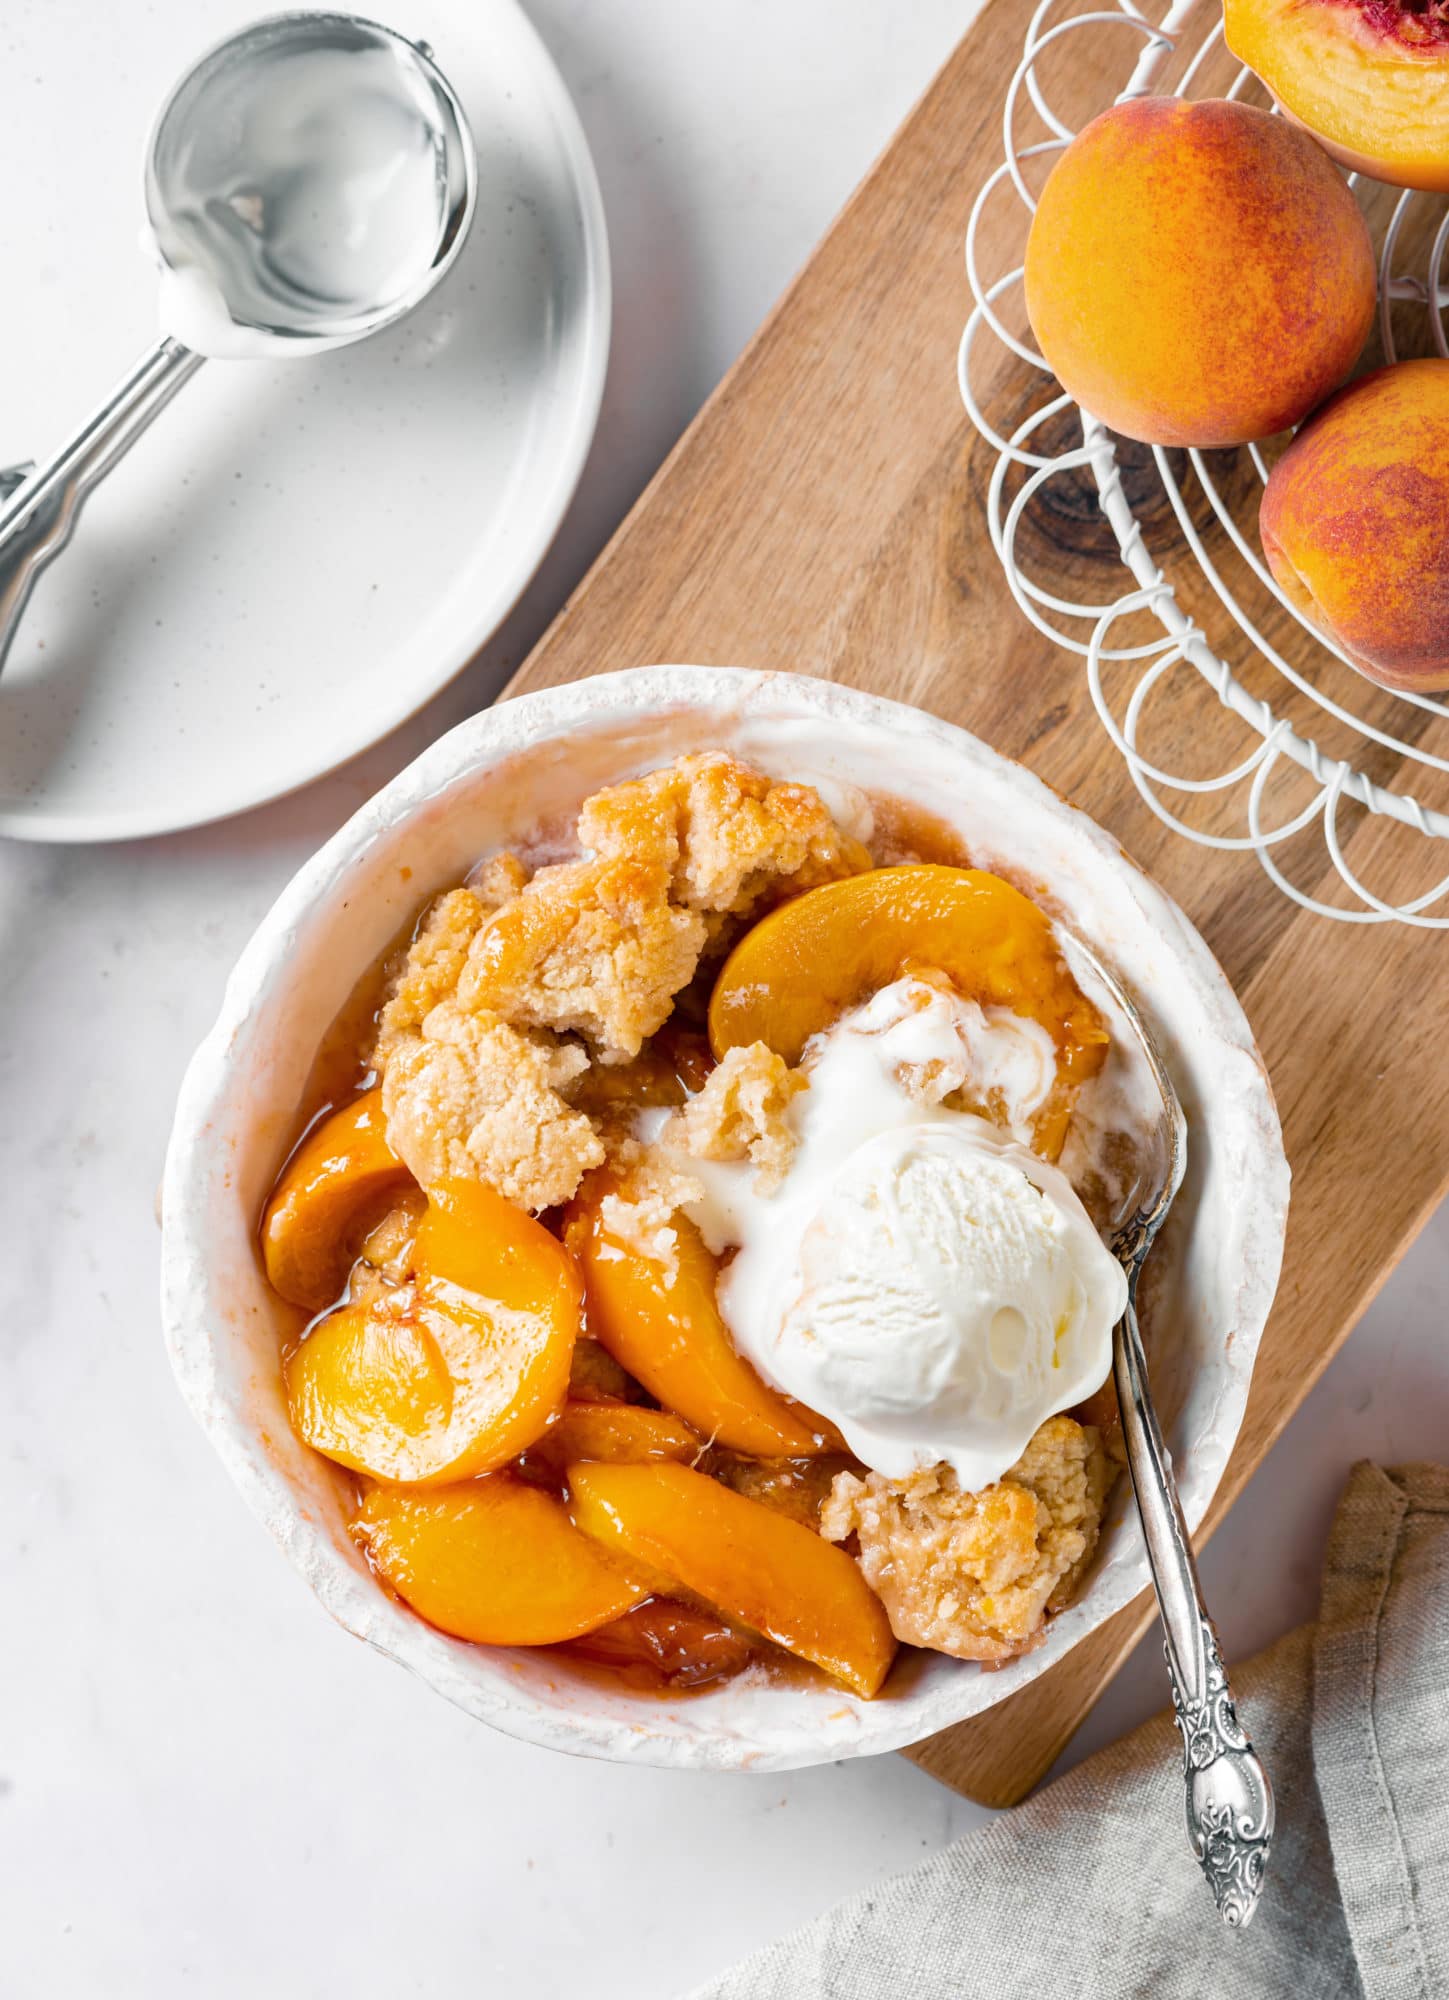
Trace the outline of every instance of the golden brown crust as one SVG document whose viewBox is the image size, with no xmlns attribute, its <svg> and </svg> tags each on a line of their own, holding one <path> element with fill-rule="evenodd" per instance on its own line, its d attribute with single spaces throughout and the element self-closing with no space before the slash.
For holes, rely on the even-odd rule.
<svg viewBox="0 0 1449 2000">
<path fill-rule="evenodd" d="M 791 1100 L 807 1085 L 805 1075 L 792 1069 L 762 1042 L 730 1048 L 698 1093 L 691 1096 L 665 1129 L 665 1143 L 679 1145 L 695 1160 L 750 1161 L 756 1167 L 756 1184 L 762 1193 L 778 1188 L 793 1158 L 797 1139 L 787 1115 Z"/>
<path fill-rule="evenodd" d="M 466 886 L 490 912 L 500 908 L 523 891 L 530 878 L 530 870 L 517 856 L 507 851 L 500 851 L 477 865 L 466 879 Z"/>
<path fill-rule="evenodd" d="M 1041 1426 L 1006 1477 L 979 1493 L 963 1492 L 949 1466 L 937 1466 L 895 1483 L 876 1473 L 839 1475 L 821 1515 L 821 1533 L 834 1542 L 857 1536 L 861 1569 L 886 1606 L 893 1630 L 902 1641 L 978 1661 L 1001 1662 L 1030 1649 L 1041 1637 L 1047 1613 L 1066 1605 L 1096 1547 L 1105 1499 L 1113 1475 L 1096 1431 L 1058 1415 Z"/>
<path fill-rule="evenodd" d="M 452 999 L 431 1010 L 420 1032 L 397 1040 L 390 1051 L 382 1090 L 389 1142 L 425 1190 L 450 1177 L 482 1180 L 522 1207 L 536 1211 L 568 1200 L 585 1171 L 603 1161 L 603 1146 L 588 1119 L 568 1105 L 560 1093 L 587 1063 L 582 1049 L 527 1036 L 490 1013 L 466 1012 Z"/>
<path fill-rule="evenodd" d="M 390 1047 L 399 1036 L 419 1027 L 432 1008 L 454 993 L 475 937 L 491 914 L 518 895 L 528 881 L 528 870 L 515 855 L 502 851 L 476 867 L 465 885 L 437 896 L 419 922 L 405 960 L 380 1015 L 374 1060 L 384 1069 Z"/>
<path fill-rule="evenodd" d="M 707 913 L 747 914 L 771 890 L 790 893 L 872 866 L 867 850 L 840 832 L 817 793 L 806 785 L 777 783 L 722 752 L 682 757 L 672 765 L 594 795 L 586 801 L 577 823 L 581 841 L 599 856 L 632 856 L 668 870 L 672 899 L 688 908 Z"/>
<path fill-rule="evenodd" d="M 427 910 L 380 1013 L 373 1062 L 382 1077 L 390 1143 L 425 1185 L 451 1174 L 476 1176 L 530 1209 L 562 1202 L 613 1144 L 610 1129 L 643 1098 L 677 1103 L 683 1093 L 664 1055 L 640 1069 L 641 1052 L 694 975 L 712 927 L 733 922 L 767 892 L 798 888 L 870 864 L 865 851 L 839 833 L 819 797 L 805 786 L 778 785 L 724 755 L 696 756 L 590 799 L 580 815 L 579 835 L 598 850 L 596 857 L 530 871 L 510 852 L 495 854 Z M 716 1084 L 683 1108 L 678 1145 L 703 1157 L 751 1158 L 767 1181 L 783 1173 L 792 1142 L 780 1115 L 795 1085 L 779 1060 L 763 1050 L 742 1052 Z M 637 1227 L 658 1236 L 672 1192 L 660 1175 L 630 1190 Z M 621 1112 L 618 1092 L 596 1086 L 606 1066 L 636 1066 Z M 556 1038 L 578 1035 L 589 1048 Z"/>
<path fill-rule="evenodd" d="M 401 970 L 380 1013 L 373 1062 L 383 1071 L 397 1041 L 417 1030 L 433 1008 L 454 992 L 472 941 L 489 914 L 489 906 L 469 888 L 457 888 L 438 897 L 421 919 Z"/>
<path fill-rule="evenodd" d="M 692 977 L 704 940 L 703 919 L 668 902 L 666 872 L 657 864 L 622 858 L 566 863 L 541 870 L 520 894 L 497 911 L 474 939 L 458 983 L 458 999 L 466 1010 L 485 1008 L 516 1025 L 583 1034 L 603 1061 L 622 1061 L 637 1056 L 645 1039 L 665 1022 L 677 993 Z"/>
</svg>

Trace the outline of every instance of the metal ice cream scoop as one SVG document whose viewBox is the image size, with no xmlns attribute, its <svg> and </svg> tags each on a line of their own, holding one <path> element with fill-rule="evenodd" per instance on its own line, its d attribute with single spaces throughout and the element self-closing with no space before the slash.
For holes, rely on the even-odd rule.
<svg viewBox="0 0 1449 2000">
<path fill-rule="evenodd" d="M 162 108 L 151 136 L 145 171 L 146 212 L 160 270 L 163 335 L 102 406 L 44 465 L 0 471 L 0 668 L 37 575 L 68 541 L 86 496 L 208 357 L 306 356 L 354 342 L 398 320 L 426 296 L 455 259 L 472 220 L 476 191 L 475 147 L 461 105 L 428 50 L 379 25 L 343 13 L 287 13 L 260 20 L 213 48 L 181 79 Z"/>
</svg>

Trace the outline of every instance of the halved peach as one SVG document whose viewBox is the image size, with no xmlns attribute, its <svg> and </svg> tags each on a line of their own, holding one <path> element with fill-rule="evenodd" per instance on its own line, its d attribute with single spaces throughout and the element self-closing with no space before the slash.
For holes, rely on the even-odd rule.
<svg viewBox="0 0 1449 2000">
<path fill-rule="evenodd" d="M 622 1563 L 573 1526 L 562 1502 L 503 1471 L 488 1477 L 423 1492 L 379 1485 L 368 1492 L 350 1528 L 379 1574 L 422 1618 L 454 1636 L 475 1642 L 504 1645 L 546 1645 L 573 1639 L 618 1619 L 648 1593 Z"/>
<path fill-rule="evenodd" d="M 1257 74 L 1289 116 L 1304 127 L 1345 167 L 1398 186 L 1434 191 L 1449 190 L 1449 26 L 1440 9 L 1417 0 L 1361 0 L 1225 0 L 1224 31 L 1228 49 Z"/>
<path fill-rule="evenodd" d="M 570 1400 L 557 1420 L 530 1448 L 530 1458 L 535 1456 L 561 1468 L 574 1461 L 639 1463 L 673 1460 L 687 1463 L 698 1457 L 704 1442 L 690 1426 L 672 1413 L 629 1404 Z"/>
<path fill-rule="evenodd" d="M 1045 913 L 1023 893 L 992 873 L 932 863 L 876 869 L 814 889 L 773 911 L 746 933 L 723 966 L 711 997 L 708 1029 L 717 1058 L 733 1047 L 763 1041 L 791 1064 L 798 1061 L 807 1041 L 848 1009 L 915 968 L 943 972 L 966 998 L 1026 1015 L 1048 1029 L 1058 1050 L 1058 1088 L 1037 1121 L 1036 1144 L 1050 1158 L 1060 1151 L 1076 1088 L 1102 1066 L 1108 1039 L 1099 1015 L 1072 979 Z"/>
<path fill-rule="evenodd" d="M 349 1270 L 367 1233 L 383 1216 L 398 1191 L 412 1183 L 408 1170 L 387 1144 L 380 1087 L 375 1087 L 331 1115 L 306 1135 L 287 1162 L 265 1210 L 261 1228 L 263 1259 L 270 1284 L 285 1298 L 310 1312 L 320 1311 L 339 1297 Z"/>
<path fill-rule="evenodd" d="M 357 1471 L 388 1481 L 439 1483 L 493 1470 L 516 1456 L 541 1434 L 565 1398 L 584 1297 L 579 1272 L 565 1248 L 533 1218 L 478 1182 L 450 1182 L 434 1187 L 415 1239 L 416 1282 L 402 1286 L 375 1285 L 315 1323 L 284 1365 L 285 1385 L 294 1428 L 316 1450 Z"/>
<path fill-rule="evenodd" d="M 878 1692 L 897 1650 L 884 1608 L 849 1555 L 802 1526 L 681 1465 L 594 1465 L 571 1466 L 568 1477 L 575 1523 L 621 1559 L 667 1580 L 789 1651 L 812 1662 L 864 1698 Z"/>
<path fill-rule="evenodd" d="M 681 1213 L 673 1217 L 676 1253 L 670 1261 L 649 1256 L 639 1244 L 612 1234 L 604 1218 L 604 1203 L 621 1185 L 606 1168 L 589 1174 L 567 1212 L 563 1236 L 584 1275 L 590 1333 L 658 1400 L 708 1439 L 745 1453 L 766 1457 L 805 1456 L 842 1448 L 837 1435 L 820 1418 L 767 1386 L 735 1347 L 716 1302 L 717 1263 L 693 1223 Z"/>
</svg>

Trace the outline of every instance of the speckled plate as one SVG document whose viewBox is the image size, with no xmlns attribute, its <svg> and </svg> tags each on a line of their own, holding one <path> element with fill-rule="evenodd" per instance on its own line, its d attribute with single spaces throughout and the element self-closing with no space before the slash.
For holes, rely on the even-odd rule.
<svg viewBox="0 0 1449 2000">
<path fill-rule="evenodd" d="M 356 981 L 430 892 L 458 881 L 478 856 L 577 806 L 586 793 L 695 748 L 729 747 L 779 776 L 904 796 L 955 826 L 978 862 L 1008 874 L 1070 920 L 1141 1004 L 1165 1052 L 1191 1123 L 1190 1170 L 1160 1253 L 1151 1325 L 1152 1367 L 1189 1525 L 1201 1521 L 1236 1438 L 1281 1259 L 1289 1178 L 1271 1091 L 1240 1007 L 1212 956 L 1180 911 L 1089 819 L 965 732 L 899 704 L 806 678 L 694 667 L 658 667 L 605 676 L 511 701 L 456 728 L 368 803 L 296 877 L 259 928 L 231 976 L 219 1021 L 191 1063 L 178 1106 L 164 1184 L 163 1314 L 172 1360 L 186 1397 L 249 1502 L 335 1617 L 480 1719 L 525 1739 L 607 1759 L 712 1769 L 790 1767 L 897 1748 L 992 1706 L 1051 1666 L 1147 1583 L 1147 1568 L 1129 1492 L 1120 1481 L 1096 1565 L 1078 1602 L 1053 1622 L 1038 1650 L 993 1673 L 934 1654 L 905 1658 L 875 1702 L 862 1702 L 823 1681 L 790 1685 L 755 1674 L 671 1703 L 577 1674 L 551 1653 L 470 1647 L 432 1629 L 381 1592 L 346 1535 L 344 1499 L 329 1466 L 292 1437 L 280 1391 L 279 1310 L 260 1272 L 255 1229 L 321 1039 Z"/>
<path fill-rule="evenodd" d="M 192 825 L 277 797 L 379 740 L 449 680 L 490 636 L 533 574 L 570 501 L 598 418 L 611 324 L 608 261 L 601 197 L 580 125 L 557 70 L 514 0 L 401 0 L 378 17 L 431 45 L 468 111 L 479 153 L 479 211 L 457 265 L 416 314 L 359 346 L 305 361 L 209 363 L 89 501 L 72 544 L 42 577 L 0 681 L 0 833 L 45 840 L 111 840 Z M 102 398 L 155 336 L 155 276 L 139 250 L 142 147 L 157 107 L 193 56 L 263 10 L 256 0 L 160 0 L 145 8 L 50 0 L 7 20 L 7 114 L 0 126 L 0 184 L 27 191 L 6 212 L 4 369 L 0 369 L 0 465 L 48 453 Z"/>
</svg>

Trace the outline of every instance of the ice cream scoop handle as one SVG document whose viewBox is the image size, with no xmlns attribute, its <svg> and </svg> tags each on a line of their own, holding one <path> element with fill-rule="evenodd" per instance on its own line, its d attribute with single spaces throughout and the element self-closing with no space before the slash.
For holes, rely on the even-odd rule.
<svg viewBox="0 0 1449 2000">
<path fill-rule="evenodd" d="M 31 472 L 0 506 L 0 670 L 16 627 L 39 573 L 68 542 L 85 498 L 200 365 L 203 357 L 166 337 L 148 351 L 107 400 L 46 464 Z"/>
<path fill-rule="evenodd" d="M 1226 1923 L 1244 1927 L 1251 1919 L 1260 1894 L 1274 1827 L 1274 1803 L 1270 1781 L 1238 1720 L 1214 1628 L 1207 1612 L 1167 1450 L 1150 1394 L 1135 1301 L 1137 1269 L 1129 1278 L 1129 1302 L 1114 1337 L 1114 1370 L 1125 1444 L 1161 1617 L 1176 1721 L 1183 1740 L 1187 1822 L 1190 1841 Z"/>
</svg>

